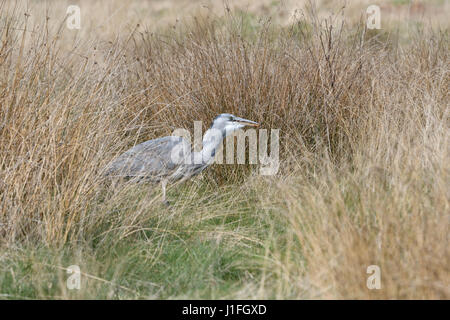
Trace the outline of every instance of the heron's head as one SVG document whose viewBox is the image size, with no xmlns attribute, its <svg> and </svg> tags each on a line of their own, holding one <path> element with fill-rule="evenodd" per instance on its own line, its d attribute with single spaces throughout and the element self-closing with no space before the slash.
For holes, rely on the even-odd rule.
<svg viewBox="0 0 450 320">
<path fill-rule="evenodd" d="M 211 129 L 219 130 L 227 135 L 231 134 L 233 131 L 249 126 L 256 127 L 260 125 L 256 122 L 235 116 L 228 113 L 224 113 L 219 115 L 214 119 L 212 124 Z"/>
</svg>

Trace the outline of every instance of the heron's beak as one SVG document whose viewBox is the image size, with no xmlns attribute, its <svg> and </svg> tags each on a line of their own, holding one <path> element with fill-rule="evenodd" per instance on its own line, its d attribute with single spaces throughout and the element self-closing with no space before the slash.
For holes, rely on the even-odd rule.
<svg viewBox="0 0 450 320">
<path fill-rule="evenodd" d="M 253 121 L 238 117 L 234 117 L 233 121 L 235 121 L 239 123 L 247 126 L 251 126 L 258 127 L 259 125 L 259 123 Z"/>
</svg>

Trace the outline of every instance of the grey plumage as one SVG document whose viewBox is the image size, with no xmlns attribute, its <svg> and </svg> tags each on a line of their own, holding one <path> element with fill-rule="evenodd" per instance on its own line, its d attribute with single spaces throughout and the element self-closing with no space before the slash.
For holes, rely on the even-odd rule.
<svg viewBox="0 0 450 320">
<path fill-rule="evenodd" d="M 133 147 L 115 159 L 107 168 L 106 175 L 111 177 L 136 178 L 155 182 L 159 182 L 164 179 L 171 180 L 177 180 L 181 178 L 177 172 L 186 164 L 173 161 L 171 157 L 172 151 L 179 149 L 179 157 L 183 159 L 189 155 L 183 154 L 184 150 L 190 150 L 191 146 L 184 138 L 175 136 L 168 136 L 147 141 Z M 189 169 L 187 167 L 184 172 L 188 175 L 195 174 L 199 167 L 198 165 Z"/>
<path fill-rule="evenodd" d="M 232 132 L 245 126 L 258 126 L 256 122 L 234 116 L 230 114 L 221 114 L 215 118 L 210 129 L 207 130 L 203 138 L 203 149 L 199 152 L 193 152 L 191 148 L 191 144 L 182 137 L 174 136 L 168 136 L 147 141 L 137 145 L 122 154 L 112 161 L 106 168 L 104 175 L 113 178 L 124 178 L 149 181 L 154 182 L 161 182 L 163 190 L 163 201 L 165 201 L 165 191 L 167 182 L 172 182 L 189 178 L 199 173 L 212 163 L 217 149 L 221 144 L 222 139 Z"/>
</svg>

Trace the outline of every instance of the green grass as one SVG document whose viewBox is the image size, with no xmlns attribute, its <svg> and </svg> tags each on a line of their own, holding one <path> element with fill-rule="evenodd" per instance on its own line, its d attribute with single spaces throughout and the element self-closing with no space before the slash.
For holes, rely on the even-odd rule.
<svg viewBox="0 0 450 320">
<path fill-rule="evenodd" d="M 121 209 L 116 208 L 109 218 L 91 237 L 74 244 L 65 244 L 56 250 L 46 246 L 22 245 L 13 248 L 0 258 L 0 291 L 4 298 L 25 298 L 34 299 L 46 297 L 85 298 L 91 299 L 124 298 L 208 298 L 233 297 L 244 285 L 261 278 L 261 267 L 264 257 L 264 240 L 270 237 L 270 227 L 265 214 L 257 211 L 253 205 L 256 200 L 249 194 L 236 198 L 237 193 L 222 195 L 200 181 L 201 185 L 192 192 L 192 183 L 179 186 L 171 190 L 168 195 L 173 204 L 168 208 L 158 203 L 147 210 L 156 217 L 147 219 L 140 229 L 118 241 L 115 228 L 127 219 L 121 215 Z M 62 269 L 77 264 L 85 275 L 81 275 L 81 290 L 66 290 L 64 281 L 70 276 Z M 133 192 L 138 202 L 150 194 L 142 194 L 138 189 L 147 189 L 147 185 L 136 185 Z M 189 202 L 180 198 L 190 193 L 194 196 Z M 176 209 L 178 202 L 182 202 L 183 210 Z M 200 205 L 205 214 L 195 211 Z M 124 211 L 130 210 L 129 203 Z M 102 278 L 93 280 L 90 276 Z"/>
<path fill-rule="evenodd" d="M 407 5 L 411 3 L 411 0 L 392 0 L 392 3 L 395 5 Z"/>
</svg>

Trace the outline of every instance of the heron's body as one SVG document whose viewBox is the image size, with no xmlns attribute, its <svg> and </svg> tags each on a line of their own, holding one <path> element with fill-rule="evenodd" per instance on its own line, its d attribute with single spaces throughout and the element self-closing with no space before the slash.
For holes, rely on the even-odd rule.
<svg viewBox="0 0 450 320">
<path fill-rule="evenodd" d="M 236 117 L 229 114 L 222 114 L 215 118 L 211 127 L 205 134 L 203 138 L 203 149 L 199 152 L 193 152 L 191 149 L 191 144 L 182 137 L 174 136 L 168 136 L 147 141 L 137 145 L 122 154 L 112 161 L 106 168 L 105 175 L 112 177 L 151 181 L 152 182 L 161 182 L 163 189 L 163 197 L 165 202 L 165 190 L 167 182 L 173 182 L 187 179 L 199 173 L 207 167 L 213 162 L 216 151 L 220 146 L 223 139 L 232 132 L 247 125 L 257 126 L 258 124 L 252 121 Z"/>
<path fill-rule="evenodd" d="M 179 163 L 175 162 L 169 157 L 167 157 L 167 153 L 180 146 L 185 145 L 179 150 L 190 150 L 190 144 L 184 138 L 175 136 L 165 137 L 149 140 L 135 146 L 116 158 L 109 166 L 106 174 L 111 177 L 135 178 L 155 182 L 159 182 L 165 179 L 169 181 L 177 181 L 185 176 L 189 177 L 198 173 L 205 168 L 201 165 L 191 166 L 184 168 L 184 162 Z M 181 155 L 183 158 L 189 155 Z"/>
</svg>

